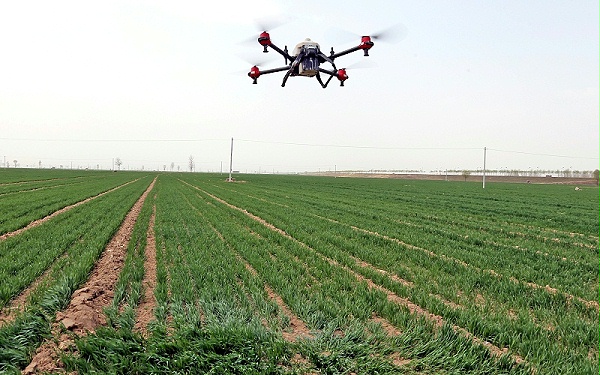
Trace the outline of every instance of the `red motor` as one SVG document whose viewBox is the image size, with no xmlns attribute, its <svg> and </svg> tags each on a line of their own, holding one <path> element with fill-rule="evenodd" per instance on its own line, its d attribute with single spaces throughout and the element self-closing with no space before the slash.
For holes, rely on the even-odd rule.
<svg viewBox="0 0 600 375">
<path fill-rule="evenodd" d="M 371 37 L 369 36 L 362 36 L 361 38 L 361 42 L 358 47 L 364 50 L 364 56 L 369 56 L 368 54 L 368 50 L 375 44 L 371 41 Z"/>
<path fill-rule="evenodd" d="M 264 46 L 271 45 L 270 35 L 265 31 L 259 35 L 258 42 L 262 45 Z"/>
<path fill-rule="evenodd" d="M 256 65 L 251 68 L 249 73 L 248 74 L 249 77 L 253 79 L 253 84 L 255 84 L 257 83 L 257 79 L 260 75 L 261 73 L 258 67 Z"/>
<path fill-rule="evenodd" d="M 341 68 L 343 69 L 338 69 L 336 73 L 336 76 L 340 82 L 340 86 L 344 86 L 344 81 L 348 79 L 348 76 L 345 68 Z"/>
</svg>

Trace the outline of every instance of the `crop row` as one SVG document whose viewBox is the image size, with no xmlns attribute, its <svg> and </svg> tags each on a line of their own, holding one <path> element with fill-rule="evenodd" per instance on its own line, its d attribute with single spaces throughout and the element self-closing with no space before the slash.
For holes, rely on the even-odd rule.
<svg viewBox="0 0 600 375">
<path fill-rule="evenodd" d="M 100 171 L 96 171 L 92 172 L 87 170 L 65 170 L 53 169 L 52 170 L 42 169 L 0 168 L 0 187 L 2 188 L 10 186 L 27 186 L 31 184 L 35 184 L 47 182 L 55 183 L 60 180 L 67 181 L 72 179 L 85 178 L 92 176 L 109 174 L 112 172 Z"/>
<path fill-rule="evenodd" d="M 353 271 L 341 265 L 314 249 L 206 193 L 200 187 L 177 180 L 169 175 L 161 175 L 155 187 L 156 220 L 155 227 L 157 251 L 156 320 L 150 327 L 151 335 L 147 340 L 133 332 L 125 323 L 78 340 L 79 352 L 68 370 L 118 371 L 124 367 L 141 372 L 158 372 L 162 371 L 232 373 L 304 373 L 309 372 L 340 373 L 395 373 L 400 370 L 433 372 L 438 371 L 482 373 L 524 373 L 525 367 L 517 366 L 507 355 L 499 359 L 491 355 L 486 348 L 459 334 L 449 324 L 438 327 L 388 297 L 382 290 L 371 287 Z M 310 332 L 295 333 L 300 325 L 306 325 Z"/>
<path fill-rule="evenodd" d="M 280 176 L 246 176 L 247 181 L 233 184 L 216 175 L 164 173 L 160 174 L 135 224 L 111 305 L 106 310 L 108 326 L 76 339 L 76 347 L 62 351 L 66 371 L 88 372 L 339 373 L 529 373 L 532 369 L 541 374 L 565 373 L 590 374 L 598 373 L 598 279 L 597 194 L 560 187 L 492 184 L 485 192 L 467 183 L 386 181 Z M 47 335 L 55 312 L 67 306 L 72 292 L 82 284 L 131 205 L 150 182 L 133 173 L 122 181 L 110 180 L 118 188 L 52 218 L 46 222 L 0 242 L 0 276 L 9 282 L 0 286 L 5 306 L 24 288 L 38 282 L 25 311 L 0 326 L 0 370 L 23 369 L 32 350 Z M 91 183 L 95 178 L 71 179 L 63 175 L 64 180 L 43 179 L 4 197 L 11 197 L 69 188 L 67 196 L 78 195 L 77 187 Z M 155 292 L 154 320 L 142 333 L 137 315 L 147 287 Z M 147 274 L 146 236 L 152 232 L 156 241 L 156 286 L 141 282 Z"/>
<path fill-rule="evenodd" d="M 6 313 L 7 304 L 27 287 L 37 280 L 34 288 L 31 292 L 25 307 L 15 311 L 10 318 L 0 326 L 0 370 L 13 370 L 27 366 L 32 352 L 49 333 L 50 325 L 55 313 L 67 305 L 73 292 L 85 281 L 99 256 L 133 204 L 150 183 L 149 179 L 136 176 L 136 180 L 100 197 L 66 211 L 46 222 L 0 242 L 0 277 L 3 281 L 0 285 L 0 306 L 5 307 L 2 312 Z"/>
<path fill-rule="evenodd" d="M 263 203 L 255 194 L 264 194 L 272 205 L 284 205 L 302 212 L 310 212 L 316 215 L 326 213 L 329 218 L 349 222 L 367 222 L 370 230 L 404 240 L 414 245 L 435 248 L 438 252 L 464 261 L 481 268 L 489 267 L 504 275 L 543 286 L 548 285 L 588 300 L 595 300 L 598 293 L 598 270 L 596 266 L 598 254 L 597 238 L 588 240 L 585 246 L 580 246 L 583 239 L 570 236 L 566 239 L 549 238 L 541 242 L 539 236 L 526 234 L 518 221 L 512 222 L 508 229 L 506 223 L 487 217 L 470 218 L 469 214 L 463 214 L 463 210 L 449 211 L 425 204 L 410 203 L 394 204 L 377 195 L 369 198 L 361 190 L 359 199 L 356 194 L 318 195 L 307 189 L 276 192 L 272 189 L 263 190 L 264 186 L 249 188 L 245 185 L 238 189 L 241 195 L 249 190 L 257 203 Z M 596 219 L 592 216 L 578 216 L 579 221 L 597 222 L 597 212 Z M 591 207 L 593 202 L 588 201 Z"/>
<path fill-rule="evenodd" d="M 296 203 L 297 192 L 291 189 L 281 194 L 287 199 L 278 201 L 272 194 L 259 195 L 260 189 L 247 187 L 251 184 L 238 184 L 233 187 L 205 181 L 197 181 L 207 190 L 233 204 L 249 211 L 327 255 L 378 280 L 397 293 L 500 347 L 508 347 L 541 366 L 558 371 L 572 365 L 587 373 L 597 367 L 598 340 L 597 335 L 598 318 L 597 308 L 560 293 L 554 293 L 546 288 L 531 287 L 527 278 L 515 281 L 511 267 L 518 269 L 524 266 L 519 262 L 522 258 L 508 259 L 509 267 L 503 268 L 509 274 L 499 277 L 490 254 L 498 249 L 472 246 L 444 237 L 443 232 L 399 231 L 380 212 L 372 210 L 362 197 L 351 202 L 337 202 L 348 207 L 357 204 L 352 215 L 349 211 L 337 212 L 331 207 L 319 211 L 317 201 L 312 208 Z M 348 255 L 364 260 L 376 267 L 413 283 L 413 289 L 393 281 L 372 270 L 360 269 Z M 554 279 L 561 282 L 570 275 L 540 261 L 538 273 L 551 272 Z M 474 256 L 483 250 L 485 255 Z M 304 185 L 299 192 L 308 190 Z M 462 247 L 468 251 L 457 252 Z M 585 277 L 585 270 L 578 275 Z M 474 254 L 467 258 L 464 254 Z"/>
<path fill-rule="evenodd" d="M 44 182 L 42 186 L 35 185 L 35 187 L 29 186 L 29 190 L 20 190 L 0 195 L 0 235 L 20 228 L 33 221 L 44 217 L 65 207 L 109 190 L 131 180 L 129 175 L 112 173 L 104 175 L 73 179 L 67 183 L 60 181 L 52 180 L 48 182 Z"/>
</svg>

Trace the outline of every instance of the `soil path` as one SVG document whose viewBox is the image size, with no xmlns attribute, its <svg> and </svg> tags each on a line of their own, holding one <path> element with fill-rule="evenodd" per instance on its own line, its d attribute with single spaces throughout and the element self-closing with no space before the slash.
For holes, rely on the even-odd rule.
<svg viewBox="0 0 600 375">
<path fill-rule="evenodd" d="M 147 326 L 154 316 L 153 312 L 157 304 L 154 295 L 157 279 L 156 244 L 154 228 L 155 222 L 156 206 L 154 206 L 147 233 L 147 242 L 145 250 L 144 277 L 142 281 L 142 285 L 144 290 L 144 295 L 138 307 L 136 315 L 136 322 L 134 328 L 136 331 L 140 331 L 144 337 L 148 336 Z"/>
<path fill-rule="evenodd" d="M 52 330 L 54 338 L 59 338 L 60 345 L 55 339 L 47 340 L 38 349 L 31 362 L 23 372 L 23 374 L 29 374 L 58 371 L 62 368 L 58 352 L 73 344 L 67 334 L 60 335 L 61 325 L 78 335 L 84 335 L 88 332 L 94 332 L 95 328 L 106 323 L 103 308 L 108 306 L 112 301 L 114 293 L 114 288 L 124 264 L 128 244 L 136 221 L 146 198 L 156 182 L 156 177 L 128 213 L 120 227 L 107 246 L 95 266 L 87 282 L 79 289 L 74 292 L 67 308 L 57 314 Z"/>
</svg>

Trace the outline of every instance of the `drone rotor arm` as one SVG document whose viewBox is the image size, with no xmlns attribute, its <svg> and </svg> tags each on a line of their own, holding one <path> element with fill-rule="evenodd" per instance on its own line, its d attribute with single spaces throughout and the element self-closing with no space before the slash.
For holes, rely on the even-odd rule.
<svg viewBox="0 0 600 375">
<path fill-rule="evenodd" d="M 261 75 L 274 73 L 289 70 L 290 68 L 290 66 L 284 66 L 286 67 L 281 67 L 277 68 L 269 69 L 262 71 L 260 71 Z"/>
<path fill-rule="evenodd" d="M 283 71 L 290 70 L 290 66 L 287 66 L 283 67 L 264 70 L 261 71 L 257 66 L 253 66 L 248 74 L 249 77 L 253 79 L 253 84 L 257 84 L 257 79 L 262 75 L 274 73 Z"/>
<path fill-rule="evenodd" d="M 338 53 L 332 53 L 330 57 L 332 60 L 336 58 L 356 51 L 363 50 L 364 54 L 364 56 L 369 56 L 368 52 L 370 48 L 372 48 L 374 44 L 372 41 L 370 36 L 363 36 L 361 39 L 361 43 L 357 46 L 351 48 Z"/>
<path fill-rule="evenodd" d="M 362 49 L 358 46 L 351 48 L 338 53 L 333 54 L 329 57 L 332 61 L 333 60 L 337 58 L 348 54 L 359 50 Z"/>
<path fill-rule="evenodd" d="M 269 47 L 270 47 L 283 56 L 286 60 L 287 61 L 293 61 L 294 59 L 289 54 L 286 50 L 283 50 L 271 42 L 269 45 Z"/>
</svg>

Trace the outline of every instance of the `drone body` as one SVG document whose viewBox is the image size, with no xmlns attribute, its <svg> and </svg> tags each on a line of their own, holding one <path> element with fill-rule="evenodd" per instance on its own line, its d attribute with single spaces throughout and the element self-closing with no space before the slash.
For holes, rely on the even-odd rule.
<svg viewBox="0 0 600 375">
<path fill-rule="evenodd" d="M 340 81 L 340 85 L 344 87 L 344 81 L 349 78 L 344 68 L 338 69 L 333 61 L 339 57 L 356 51 L 363 50 L 365 56 L 369 56 L 368 51 L 374 44 L 369 36 L 363 36 L 359 45 L 336 54 L 332 48 L 329 56 L 322 53 L 319 44 L 313 41 L 308 38 L 296 45 L 290 55 L 286 45 L 283 50 L 272 43 L 269 33 L 265 31 L 259 35 L 258 42 L 264 47 L 263 52 L 268 53 L 268 46 L 284 57 L 286 66 L 278 68 L 270 69 L 261 71 L 256 65 L 251 68 L 248 76 L 253 79 L 253 84 L 257 84 L 258 77 L 262 75 L 286 71 L 281 87 L 284 87 L 289 77 L 300 76 L 315 77 L 323 88 L 326 88 L 330 81 L 335 77 Z M 324 83 L 321 77 L 320 73 L 327 74 L 329 77 Z M 321 65 L 329 64 L 332 69 L 326 69 Z"/>
</svg>

